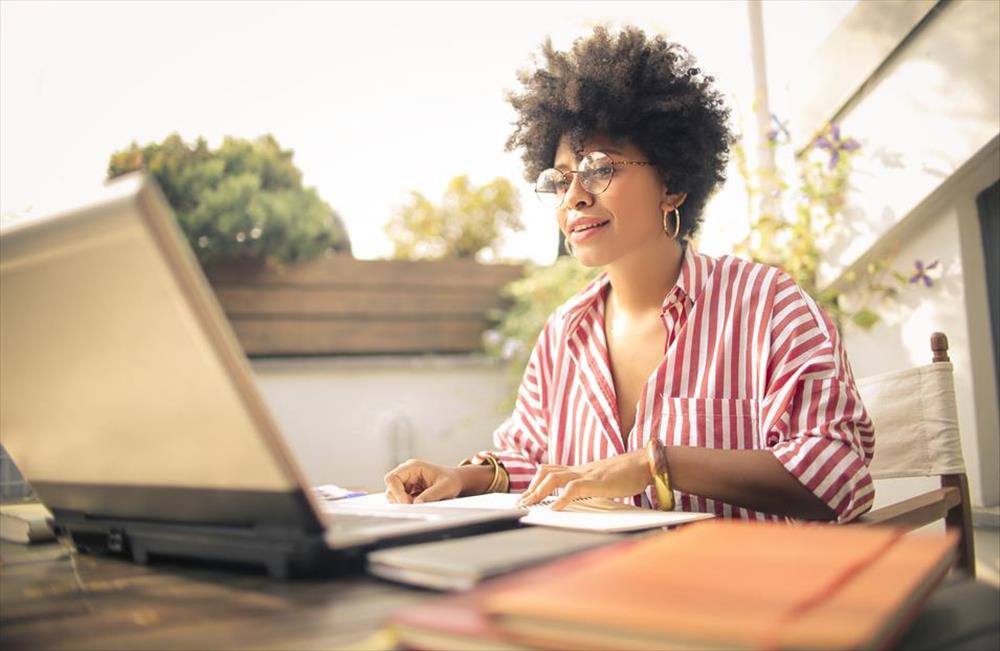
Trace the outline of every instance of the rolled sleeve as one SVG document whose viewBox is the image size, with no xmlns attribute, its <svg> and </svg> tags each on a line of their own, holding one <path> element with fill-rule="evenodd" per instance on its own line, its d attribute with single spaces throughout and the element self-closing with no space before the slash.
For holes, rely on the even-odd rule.
<svg viewBox="0 0 1000 651">
<path fill-rule="evenodd" d="M 870 510 L 874 499 L 874 487 L 868 469 L 874 449 L 874 433 L 871 420 L 862 402 L 836 329 L 824 313 L 796 287 L 789 303 L 776 312 L 780 317 L 772 330 L 772 357 L 768 366 L 768 390 L 762 407 L 764 422 L 762 429 L 768 448 L 789 472 L 834 511 L 838 522 L 847 522 Z"/>
<path fill-rule="evenodd" d="M 493 433 L 494 450 L 478 452 L 471 460 L 475 463 L 484 462 L 486 456 L 491 456 L 501 463 L 507 472 L 510 480 L 509 489 L 512 493 L 526 490 L 538 467 L 546 457 L 548 449 L 548 394 L 551 389 L 549 381 L 550 359 L 549 350 L 550 324 L 547 324 L 533 348 L 523 375 L 512 415 Z"/>
</svg>

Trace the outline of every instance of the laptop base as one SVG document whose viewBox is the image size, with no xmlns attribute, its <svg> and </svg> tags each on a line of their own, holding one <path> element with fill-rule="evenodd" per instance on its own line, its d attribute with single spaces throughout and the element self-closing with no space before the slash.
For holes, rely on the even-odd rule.
<svg viewBox="0 0 1000 651">
<path fill-rule="evenodd" d="M 322 532 L 310 533 L 285 527 L 248 526 L 244 527 L 178 524 L 102 518 L 58 510 L 54 514 L 56 523 L 68 533 L 77 550 L 84 553 L 121 555 L 141 565 L 162 559 L 205 562 L 264 569 L 271 577 L 280 579 L 311 576 L 327 576 L 356 573 L 363 569 L 365 548 L 333 551 L 326 546 Z"/>
<path fill-rule="evenodd" d="M 517 519 L 490 520 L 456 527 L 443 531 L 426 531 L 380 540 L 374 543 L 333 550 L 327 545 L 323 531 L 308 532 L 286 526 L 264 525 L 251 526 L 197 525 L 93 516 L 73 511 L 53 509 L 56 526 L 67 532 L 77 550 L 83 553 L 120 555 L 141 565 L 163 559 L 257 568 L 278 579 L 339 576 L 364 572 L 366 553 L 379 548 L 440 540 L 494 532 L 517 527 Z"/>
</svg>

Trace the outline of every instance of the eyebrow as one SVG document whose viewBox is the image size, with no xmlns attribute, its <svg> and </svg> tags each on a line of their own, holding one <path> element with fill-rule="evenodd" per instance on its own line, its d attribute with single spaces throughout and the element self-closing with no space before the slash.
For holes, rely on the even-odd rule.
<svg viewBox="0 0 1000 651">
<path fill-rule="evenodd" d="M 621 151 L 612 146 L 608 146 L 606 147 L 602 147 L 597 150 L 603 153 L 609 153 L 622 155 Z M 557 169 L 564 170 L 568 167 L 564 164 L 560 164 L 557 163 L 553 166 Z"/>
</svg>

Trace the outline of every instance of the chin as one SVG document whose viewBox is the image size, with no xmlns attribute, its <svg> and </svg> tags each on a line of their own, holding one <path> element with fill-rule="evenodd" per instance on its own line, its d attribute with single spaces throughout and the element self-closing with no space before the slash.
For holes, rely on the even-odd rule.
<svg viewBox="0 0 1000 651">
<path fill-rule="evenodd" d="M 586 267 L 591 268 L 604 267 L 612 261 L 610 257 L 597 251 L 577 251 L 575 257 L 580 264 Z"/>
</svg>

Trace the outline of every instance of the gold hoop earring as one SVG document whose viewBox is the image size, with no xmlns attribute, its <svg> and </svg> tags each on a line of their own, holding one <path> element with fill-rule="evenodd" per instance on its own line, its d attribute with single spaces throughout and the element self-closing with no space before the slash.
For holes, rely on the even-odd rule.
<svg viewBox="0 0 1000 651">
<path fill-rule="evenodd" d="M 673 239 L 677 239 L 679 233 L 681 222 L 679 211 L 676 207 L 673 210 L 675 222 L 672 234 L 668 228 L 667 221 L 667 217 L 670 212 L 669 210 L 662 213 L 663 227 L 664 232 Z"/>
</svg>

